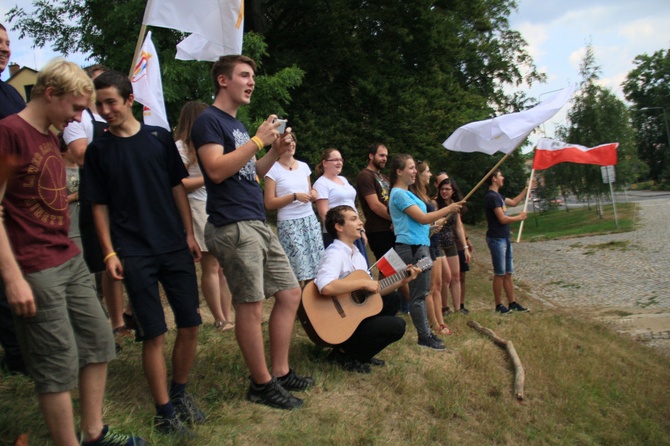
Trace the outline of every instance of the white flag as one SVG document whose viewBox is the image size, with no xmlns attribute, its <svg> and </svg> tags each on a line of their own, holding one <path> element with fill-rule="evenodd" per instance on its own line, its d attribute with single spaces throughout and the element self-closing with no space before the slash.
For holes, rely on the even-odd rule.
<svg viewBox="0 0 670 446">
<path fill-rule="evenodd" d="M 193 34 L 178 44 L 176 58 L 182 60 L 198 60 L 213 61 L 226 54 L 241 54 L 242 48 L 244 21 L 244 0 L 149 0 L 145 12 L 143 24 L 174 29 Z"/>
<path fill-rule="evenodd" d="M 446 149 L 461 152 L 483 152 L 491 155 L 499 151 L 504 153 L 508 153 L 515 149 L 536 127 L 552 117 L 568 102 L 573 92 L 573 87 L 567 87 L 548 98 L 536 106 L 528 110 L 509 114 L 486 120 L 469 123 L 457 129 L 443 144 Z"/>
<path fill-rule="evenodd" d="M 149 125 L 159 126 L 170 130 L 163 97 L 163 92 L 158 55 L 151 39 L 151 31 L 149 31 L 142 46 L 141 51 L 136 62 L 131 82 L 135 99 L 139 102 L 144 105 L 144 122 Z"/>
</svg>

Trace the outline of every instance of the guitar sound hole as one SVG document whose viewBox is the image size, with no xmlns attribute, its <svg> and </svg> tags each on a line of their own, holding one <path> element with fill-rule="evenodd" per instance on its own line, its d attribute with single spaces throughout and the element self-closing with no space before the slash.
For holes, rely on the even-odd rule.
<svg viewBox="0 0 670 446">
<path fill-rule="evenodd" d="M 356 304 L 364 304 L 367 298 L 371 294 L 363 290 L 359 290 L 354 292 L 351 294 L 352 301 Z"/>
</svg>

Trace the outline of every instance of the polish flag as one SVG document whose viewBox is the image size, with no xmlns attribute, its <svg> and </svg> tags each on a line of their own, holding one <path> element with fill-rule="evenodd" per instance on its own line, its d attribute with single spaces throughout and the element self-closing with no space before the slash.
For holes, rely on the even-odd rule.
<svg viewBox="0 0 670 446">
<path fill-rule="evenodd" d="M 389 277 L 401 271 L 405 270 L 407 266 L 392 247 L 376 264 L 378 269 L 385 277 Z"/>
<path fill-rule="evenodd" d="M 617 165 L 617 151 L 618 143 L 613 143 L 605 144 L 590 148 L 581 145 L 571 144 L 546 138 L 542 138 L 538 141 L 534 158 L 533 169 L 538 170 L 546 169 L 554 165 L 565 162 L 569 162 L 583 164 L 592 164 L 604 166 Z"/>
</svg>

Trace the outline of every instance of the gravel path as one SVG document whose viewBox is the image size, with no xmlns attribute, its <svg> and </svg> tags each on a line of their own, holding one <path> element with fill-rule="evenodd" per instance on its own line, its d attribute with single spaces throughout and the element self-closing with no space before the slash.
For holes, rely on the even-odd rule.
<svg viewBox="0 0 670 446">
<path fill-rule="evenodd" d="M 626 233 L 527 243 L 514 244 L 515 282 L 524 284 L 524 291 L 548 306 L 578 308 L 612 324 L 618 331 L 627 333 L 670 356 L 670 259 L 670 197 L 639 202 L 635 231 Z M 488 252 L 483 242 L 479 252 Z"/>
<path fill-rule="evenodd" d="M 557 306 L 590 306 L 645 309 L 670 308 L 670 247 L 667 242 L 670 237 L 670 198 L 639 202 L 639 212 L 636 216 L 637 230 L 632 232 L 539 242 L 514 244 L 516 278 L 530 284 L 539 297 Z"/>
</svg>

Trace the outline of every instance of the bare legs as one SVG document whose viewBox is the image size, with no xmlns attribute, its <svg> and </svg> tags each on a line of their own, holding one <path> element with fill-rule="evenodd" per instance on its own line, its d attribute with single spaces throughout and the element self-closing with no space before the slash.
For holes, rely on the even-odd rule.
<svg viewBox="0 0 670 446">
<path fill-rule="evenodd" d="M 235 303 L 236 319 L 235 331 L 237 340 L 246 363 L 250 371 L 252 380 L 257 384 L 265 384 L 272 378 L 267 366 L 261 327 L 263 301 L 248 303 Z M 270 332 L 270 356 L 272 363 L 272 371 L 275 376 L 282 376 L 287 374 L 289 370 L 289 361 L 288 361 L 290 342 L 297 310 L 300 300 L 300 288 L 280 291 L 275 296 L 275 303 L 270 316 L 269 326 Z"/>
<path fill-rule="evenodd" d="M 211 254 L 207 252 L 203 252 L 201 262 L 202 271 L 201 280 L 201 287 L 203 295 L 210 310 L 216 321 L 220 321 L 231 322 L 231 303 L 232 297 L 230 292 L 224 275 L 215 257 Z"/>
</svg>

